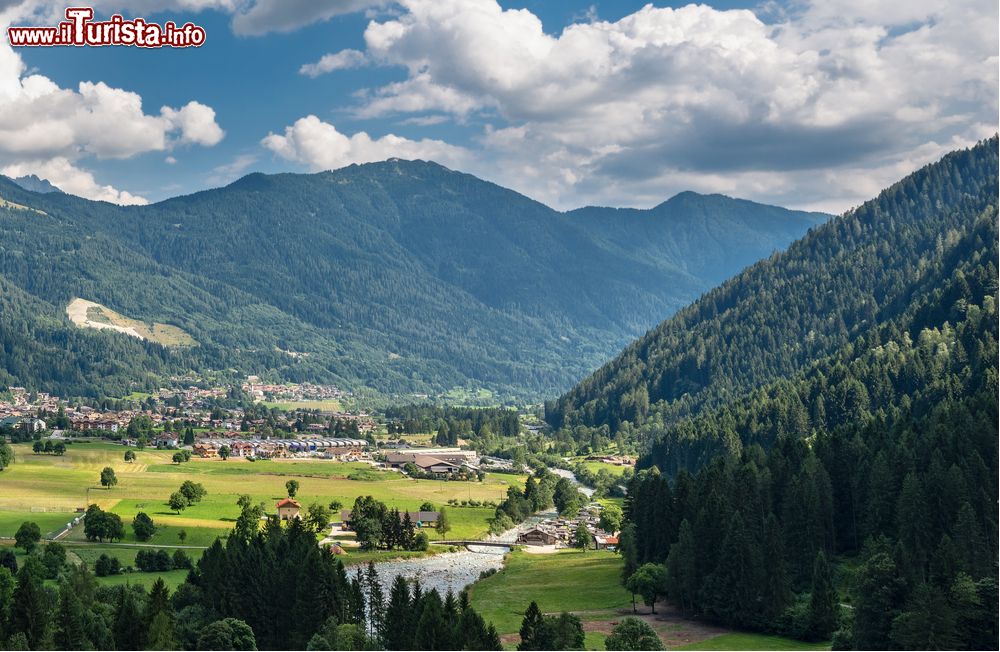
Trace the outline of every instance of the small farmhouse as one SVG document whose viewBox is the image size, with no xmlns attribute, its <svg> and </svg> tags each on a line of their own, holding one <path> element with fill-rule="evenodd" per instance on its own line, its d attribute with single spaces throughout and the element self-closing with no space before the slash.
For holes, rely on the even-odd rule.
<svg viewBox="0 0 1000 652">
<path fill-rule="evenodd" d="M 522 533 L 518 536 L 517 543 L 532 546 L 553 545 L 557 544 L 558 538 L 556 534 L 544 529 L 536 527 Z"/>
<path fill-rule="evenodd" d="M 301 506 L 299 502 L 291 498 L 284 498 L 276 504 L 280 520 L 288 520 L 296 518 L 300 518 L 300 512 Z"/>
</svg>

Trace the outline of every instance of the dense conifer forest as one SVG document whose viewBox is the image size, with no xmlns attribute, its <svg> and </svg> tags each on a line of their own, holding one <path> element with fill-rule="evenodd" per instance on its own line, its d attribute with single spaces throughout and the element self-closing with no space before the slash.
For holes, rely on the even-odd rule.
<svg viewBox="0 0 1000 652">
<path fill-rule="evenodd" d="M 465 595 L 440 594 L 435 590 L 423 591 L 419 584 L 397 577 L 390 587 L 383 586 L 372 565 L 349 574 L 339 560 L 316 544 L 315 531 L 294 519 L 286 528 L 274 517 L 262 531 L 257 529 L 259 513 L 251 507 L 244 512 L 225 544 L 217 540 L 173 593 L 158 579 L 149 591 L 137 585 L 99 586 L 88 568 L 70 564 L 53 574 L 38 555 L 29 556 L 19 568 L 16 561 L 0 565 L 0 649 L 107 650 L 285 650 L 427 650 L 446 649 L 501 650 L 497 631 L 469 606 Z M 57 576 L 57 585 L 45 583 Z"/>
<path fill-rule="evenodd" d="M 623 533 L 624 579 L 663 575 L 658 590 L 688 613 L 735 627 L 834 642 L 839 649 L 993 649 L 997 643 L 998 350 L 997 279 L 997 138 L 952 154 L 896 184 L 874 200 L 809 234 L 785 253 L 757 265 L 653 331 L 548 409 L 555 425 L 584 424 L 566 432 L 587 432 L 594 426 L 640 439 L 647 449 L 628 488 Z"/>
</svg>

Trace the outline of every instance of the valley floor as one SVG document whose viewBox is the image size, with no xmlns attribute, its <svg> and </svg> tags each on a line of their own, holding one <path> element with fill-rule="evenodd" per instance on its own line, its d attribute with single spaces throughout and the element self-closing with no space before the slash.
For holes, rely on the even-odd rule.
<svg viewBox="0 0 1000 652">
<path fill-rule="evenodd" d="M 129 464 L 123 458 L 126 447 L 109 442 L 76 442 L 68 444 L 65 455 L 34 454 L 30 444 L 13 444 L 17 462 L 0 472 L 0 544 L 8 544 L 23 521 L 36 522 L 45 538 L 58 536 L 89 502 L 120 515 L 126 528 L 126 539 L 115 543 L 88 542 L 80 524 L 58 538 L 71 554 L 91 565 L 101 553 L 118 558 L 124 567 L 133 566 L 136 552 L 146 547 L 185 550 L 195 561 L 218 536 L 225 536 L 234 525 L 240 509 L 235 502 L 241 494 L 247 494 L 273 512 L 276 501 L 286 496 L 285 482 L 293 478 L 301 484 L 296 498 L 304 506 L 339 500 L 348 510 L 358 496 L 369 495 L 399 510 L 417 510 L 424 501 L 447 507 L 451 528 L 448 539 L 477 539 L 485 536 L 494 508 L 450 506 L 448 500 L 500 501 L 511 483 L 523 484 L 524 476 L 488 474 L 484 482 L 451 482 L 410 479 L 400 474 L 374 470 L 369 464 L 298 460 L 257 461 L 194 458 L 180 465 L 170 462 L 174 451 L 148 449 L 136 451 L 137 459 Z M 199 503 L 176 514 L 165 501 L 186 479 L 202 484 L 209 494 Z M 347 548 L 342 560 L 348 565 L 422 556 L 427 553 L 392 551 L 364 552 Z M 99 579 L 107 584 L 128 582 L 150 584 L 161 574 L 170 586 L 182 582 L 186 571 L 171 571 L 163 573 L 128 573 Z M 137 541 L 130 524 L 138 512 L 144 512 L 153 518 L 157 531 L 148 542 Z M 119 483 L 109 490 L 99 486 L 100 470 L 108 466 L 114 469 Z M 441 537 L 432 529 L 427 531 L 432 541 Z"/>
</svg>

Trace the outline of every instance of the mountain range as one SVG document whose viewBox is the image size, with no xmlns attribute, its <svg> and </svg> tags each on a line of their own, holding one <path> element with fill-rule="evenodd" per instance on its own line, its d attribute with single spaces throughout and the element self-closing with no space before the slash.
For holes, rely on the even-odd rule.
<svg viewBox="0 0 1000 652">
<path fill-rule="evenodd" d="M 742 268 L 781 249 L 830 216 L 789 210 L 721 196 L 684 192 L 649 210 L 590 207 L 564 213 L 494 184 L 428 162 L 392 160 L 315 174 L 251 174 L 227 186 L 146 206 L 123 207 L 47 191 L 47 184 L 0 179 L 0 299 L 3 303 L 0 360 L 0 385 L 25 385 L 73 395 L 119 395 L 185 372 L 255 374 L 278 380 L 334 382 L 347 388 L 392 393 L 436 392 L 458 387 L 488 388 L 501 397 L 538 397 L 564 390 L 634 338 Z M 183 331 L 184 346 L 103 330 L 82 329 L 68 320 L 66 308 L 75 298 L 100 305 L 83 312 L 89 326 L 114 321 Z"/>
</svg>

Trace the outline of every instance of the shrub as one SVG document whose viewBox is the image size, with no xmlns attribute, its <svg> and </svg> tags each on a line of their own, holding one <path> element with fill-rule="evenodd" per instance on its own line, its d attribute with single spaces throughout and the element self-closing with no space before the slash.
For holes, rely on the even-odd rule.
<svg viewBox="0 0 1000 652">
<path fill-rule="evenodd" d="M 184 550 L 178 549 L 174 552 L 172 560 L 174 569 L 189 569 L 193 568 L 193 563 L 191 559 Z"/>
<path fill-rule="evenodd" d="M 121 572 L 121 564 L 117 558 L 111 557 L 103 553 L 96 560 L 94 569 L 97 576 L 102 577 L 117 574 Z"/>
<path fill-rule="evenodd" d="M 147 541 L 152 537 L 156 530 L 153 519 L 143 512 L 139 512 L 133 519 L 132 526 L 136 539 L 140 541 Z"/>
<path fill-rule="evenodd" d="M 428 535 L 424 532 L 419 532 L 415 534 L 412 550 L 417 551 L 426 551 L 429 546 L 429 540 Z"/>
</svg>

